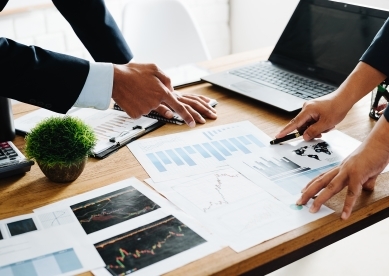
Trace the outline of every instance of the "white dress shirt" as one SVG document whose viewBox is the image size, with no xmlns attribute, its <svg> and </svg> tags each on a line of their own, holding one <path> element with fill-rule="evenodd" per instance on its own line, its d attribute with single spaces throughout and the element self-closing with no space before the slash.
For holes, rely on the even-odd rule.
<svg viewBox="0 0 389 276">
<path fill-rule="evenodd" d="M 90 67 L 88 75 L 86 81 L 82 90 L 77 100 L 73 106 L 75 107 L 92 108 L 103 110 L 108 109 L 111 102 L 112 91 L 113 87 L 113 77 L 114 73 L 113 64 L 109 63 L 96 63 L 90 62 Z"/>
</svg>

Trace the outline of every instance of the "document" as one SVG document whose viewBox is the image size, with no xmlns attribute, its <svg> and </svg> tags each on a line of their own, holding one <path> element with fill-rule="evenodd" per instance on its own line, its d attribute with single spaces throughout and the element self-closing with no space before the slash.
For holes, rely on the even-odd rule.
<svg viewBox="0 0 389 276">
<path fill-rule="evenodd" d="M 62 275 L 74 275 L 102 267 L 104 267 L 104 263 L 102 259 L 96 251 L 93 245 L 85 241 L 85 235 L 79 228 L 73 225 L 65 223 L 60 227 L 55 227 L 54 225 L 59 226 L 61 221 L 60 216 L 57 219 L 48 214 L 43 213 L 39 216 L 32 214 L 24 215 L 10 218 L 0 221 L 0 275 L 14 276 L 21 275 L 51 276 Z M 54 226 L 48 229 L 43 226 L 41 222 L 46 223 L 52 222 Z"/>
<path fill-rule="evenodd" d="M 237 158 L 250 156 L 262 148 L 269 145 L 270 137 L 268 136 L 248 121 L 214 127 L 189 131 L 182 133 L 162 136 L 139 140 L 127 145 L 128 147 L 153 180 L 155 182 L 165 181 L 212 170 L 217 167 L 225 165 L 227 160 L 231 160 Z"/>
<path fill-rule="evenodd" d="M 15 128 L 19 133 L 26 134 L 30 132 L 39 122 L 46 118 L 53 116 L 63 117 L 67 115 L 77 117 L 82 120 L 94 130 L 98 140 L 96 145 L 92 150 L 96 157 L 102 158 L 116 150 L 120 147 L 141 136 L 150 131 L 163 125 L 164 124 L 155 119 L 144 117 L 137 119 L 130 118 L 126 113 L 111 109 L 105 110 L 99 110 L 87 108 L 72 108 L 66 115 L 60 114 L 44 109 L 39 109 L 15 120 Z"/>
<path fill-rule="evenodd" d="M 307 142 L 301 139 L 287 143 L 262 148 L 252 154 L 227 160 L 225 166 L 216 168 L 212 171 L 187 176 L 183 178 L 160 182 L 154 182 L 151 178 L 145 181 L 185 212 L 199 220 L 202 224 L 227 243 L 233 250 L 240 252 L 253 246 L 333 213 L 328 207 L 323 206 L 318 213 L 312 214 L 308 211 L 312 201 L 305 206 L 298 206 L 294 203 L 299 199 L 301 189 L 313 178 L 337 165 L 358 146 L 360 142 L 338 131 L 334 130 L 323 135 L 323 138 Z"/>
<path fill-rule="evenodd" d="M 85 238 L 92 245 L 105 263 L 104 268 L 93 271 L 94 275 L 122 275 L 126 274 L 143 275 L 159 275 L 175 269 L 219 250 L 223 247 L 221 243 L 192 218 L 183 213 L 160 195 L 135 178 L 131 178 L 34 210 L 36 214 L 62 211 L 66 211 L 72 221 L 72 225 L 77 226 L 84 232 Z"/>
</svg>

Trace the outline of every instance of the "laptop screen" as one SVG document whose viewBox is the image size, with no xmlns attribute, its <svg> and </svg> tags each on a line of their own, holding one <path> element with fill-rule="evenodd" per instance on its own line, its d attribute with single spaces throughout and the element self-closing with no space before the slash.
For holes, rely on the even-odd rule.
<svg viewBox="0 0 389 276">
<path fill-rule="evenodd" d="M 271 61 L 299 71 L 304 74 L 326 80 L 337 85 L 343 82 L 345 78 L 349 75 L 357 64 L 361 56 L 368 47 L 379 30 L 389 15 L 389 12 L 342 3 L 325 0 L 301 0 L 276 45 L 269 59 Z"/>
</svg>

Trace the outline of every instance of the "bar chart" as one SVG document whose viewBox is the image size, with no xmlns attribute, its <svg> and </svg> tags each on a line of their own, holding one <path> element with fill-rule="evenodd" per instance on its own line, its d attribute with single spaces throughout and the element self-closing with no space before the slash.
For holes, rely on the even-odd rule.
<svg viewBox="0 0 389 276">
<path fill-rule="evenodd" d="M 308 167 L 302 167 L 289 159 L 285 157 L 279 158 L 270 158 L 268 159 L 264 157 L 259 157 L 252 166 L 256 170 L 260 173 L 265 176 L 269 179 L 275 181 L 278 179 L 280 179 L 302 173 L 311 169 Z"/>
<path fill-rule="evenodd" d="M 330 164 L 319 168 L 307 170 L 299 174 L 292 175 L 289 177 L 276 180 L 274 182 L 279 186 L 288 192 L 292 195 L 297 195 L 301 193 L 301 191 L 309 182 L 311 180 L 322 173 L 323 173 L 340 164 L 340 162 L 335 162 L 337 163 Z"/>
<path fill-rule="evenodd" d="M 18 276 L 25 275 L 48 276 L 52 276 L 59 275 L 73 271 L 82 268 L 82 265 L 75 252 L 73 248 L 68 249 L 48 254 L 42 256 L 27 260 L 7 265 L 0 268 L 0 275 L 5 276 Z"/>
<path fill-rule="evenodd" d="M 196 130 L 174 135 L 169 135 L 136 141 L 128 146 L 135 156 L 153 179 L 155 181 L 161 181 L 173 179 L 199 171 L 203 172 L 208 169 L 223 166 L 228 159 L 249 155 L 256 152 L 267 145 L 270 138 L 249 122 L 242 122 L 201 130 Z"/>
</svg>

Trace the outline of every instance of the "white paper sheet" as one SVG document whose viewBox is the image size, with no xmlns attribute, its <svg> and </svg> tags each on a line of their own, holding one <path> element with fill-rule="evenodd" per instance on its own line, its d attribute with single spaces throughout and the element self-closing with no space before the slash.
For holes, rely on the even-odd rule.
<svg viewBox="0 0 389 276">
<path fill-rule="evenodd" d="M 193 216 L 197 219 L 215 235 L 224 240 L 233 250 L 240 252 L 269 239 L 270 239 L 331 213 L 333 211 L 325 207 L 316 214 L 312 215 L 305 206 L 296 206 L 294 201 L 282 202 L 229 166 L 216 169 L 215 171 L 170 181 L 154 183 L 151 179 L 145 181 L 151 185 L 185 212 Z"/>
<path fill-rule="evenodd" d="M 260 130 L 247 120 L 243 122 L 234 123 L 221 126 L 197 130 L 187 131 L 187 132 L 139 140 L 127 145 L 137 159 L 153 180 L 157 182 L 175 179 L 185 176 L 212 170 L 217 167 L 225 165 L 225 161 L 241 157 L 250 155 L 264 147 L 269 145 L 270 138 Z"/>
<path fill-rule="evenodd" d="M 0 275 L 8 276 L 25 275 L 49 276 L 62 275 L 73 275 L 92 270 L 104 266 L 104 263 L 92 244 L 85 241 L 85 235 L 80 228 L 69 224 L 63 227 L 53 227 L 49 229 L 44 229 L 40 223 L 40 219 L 34 214 L 29 214 L 10 218 L 0 221 L 0 226 L 3 239 L 0 239 Z"/>
<path fill-rule="evenodd" d="M 63 219 L 65 225 L 69 224 L 76 225 L 84 231 L 85 237 L 96 249 L 106 264 L 106 268 L 93 271 L 97 275 L 114 275 L 122 273 L 130 273 L 136 275 L 159 275 L 167 272 L 215 252 L 222 248 L 220 241 L 210 235 L 208 231 L 191 218 L 184 214 L 172 204 L 160 195 L 135 178 L 125 180 L 34 210 L 38 214 L 46 213 L 50 215 L 43 219 L 47 225 L 58 222 L 58 218 Z M 67 218 L 68 214 L 72 218 L 72 222 Z"/>
<path fill-rule="evenodd" d="M 295 203 L 299 196 L 302 188 L 317 175 L 330 169 L 338 164 L 358 146 L 360 142 L 338 131 L 334 130 L 323 135 L 323 139 L 317 139 L 307 142 L 301 139 L 286 143 L 262 148 L 250 155 L 227 160 L 226 166 L 218 168 L 211 172 L 196 174 L 179 179 L 161 182 L 153 182 L 151 178 L 145 181 L 184 211 L 197 219 L 219 237 L 225 240 L 235 251 L 239 252 L 264 241 L 275 237 L 334 212 L 324 205 L 317 214 L 311 214 L 308 207 L 311 202 L 305 206 L 296 206 Z"/>
</svg>

